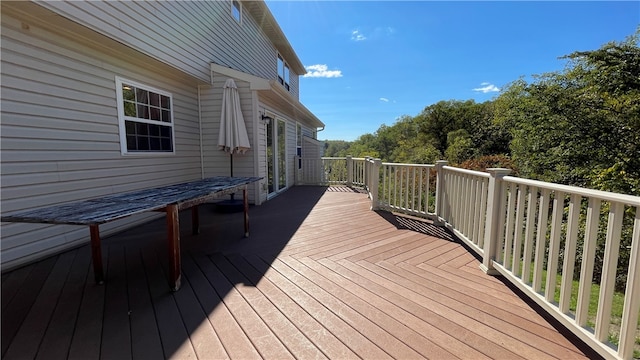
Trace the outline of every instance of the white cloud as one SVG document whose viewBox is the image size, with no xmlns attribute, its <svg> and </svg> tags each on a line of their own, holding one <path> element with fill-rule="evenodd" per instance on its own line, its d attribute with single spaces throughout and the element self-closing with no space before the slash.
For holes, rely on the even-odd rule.
<svg viewBox="0 0 640 360">
<path fill-rule="evenodd" d="M 385 102 L 389 102 L 389 99 L 382 97 L 378 100 Z"/>
<path fill-rule="evenodd" d="M 317 64 L 315 65 L 310 65 L 305 67 L 307 73 L 303 77 L 327 78 L 333 78 L 342 77 L 342 73 L 341 70 L 328 70 L 328 66 L 325 64 Z"/>
<path fill-rule="evenodd" d="M 356 41 L 362 41 L 367 39 L 360 31 L 356 29 L 357 30 L 353 30 L 351 34 L 351 40 Z"/>
<path fill-rule="evenodd" d="M 498 87 L 493 84 L 487 82 L 483 82 L 479 88 L 474 88 L 473 91 L 485 93 L 494 92 L 499 92 L 500 90 Z"/>
</svg>

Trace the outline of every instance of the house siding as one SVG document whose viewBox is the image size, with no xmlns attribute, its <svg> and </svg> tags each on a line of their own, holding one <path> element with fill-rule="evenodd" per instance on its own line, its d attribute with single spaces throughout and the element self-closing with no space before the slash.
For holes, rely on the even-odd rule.
<svg viewBox="0 0 640 360">
<path fill-rule="evenodd" d="M 50 1 L 38 3 L 49 9 L 180 70 L 205 81 L 209 79 L 209 63 L 212 62 L 257 76 L 269 79 L 277 79 L 277 50 L 260 28 L 257 22 L 243 7 L 242 22 L 238 23 L 231 15 L 231 0 L 223 1 L 106 1 Z M 292 71 L 290 78 L 290 92 L 295 99 L 299 99 L 299 86 L 298 75 Z"/>
<path fill-rule="evenodd" d="M 64 31 L 6 12 L 3 7 L 1 32 L 2 36 L 1 80 L 2 84 L 1 105 L 2 127 L 1 135 L 2 209 L 3 213 L 85 199 L 121 192 L 201 178 L 197 85 L 195 80 L 141 54 L 102 52 L 86 45 L 77 38 L 72 39 L 61 35 Z M 116 75 L 172 93 L 174 114 L 175 154 L 121 155 L 115 84 Z M 0 244 L 3 270 L 23 263 L 88 241 L 88 227 L 75 226 L 2 223 Z M 149 219 L 151 215 L 140 215 L 100 226 L 104 236 Z"/>
</svg>

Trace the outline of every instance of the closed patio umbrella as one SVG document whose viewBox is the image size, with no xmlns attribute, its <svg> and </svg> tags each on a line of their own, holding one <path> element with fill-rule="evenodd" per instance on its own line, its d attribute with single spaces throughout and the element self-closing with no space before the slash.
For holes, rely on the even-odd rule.
<svg viewBox="0 0 640 360">
<path fill-rule="evenodd" d="M 235 83 L 233 79 L 228 79 L 225 83 L 223 92 L 220 128 L 218 143 L 219 149 L 230 154 L 230 176 L 233 176 L 233 154 L 243 154 L 250 149 L 250 145 L 243 116 L 241 110 L 239 94 Z"/>
</svg>

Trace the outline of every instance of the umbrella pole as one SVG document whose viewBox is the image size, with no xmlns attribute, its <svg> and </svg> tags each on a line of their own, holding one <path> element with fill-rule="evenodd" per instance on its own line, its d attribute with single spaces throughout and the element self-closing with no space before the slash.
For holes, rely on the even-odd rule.
<svg viewBox="0 0 640 360">
<path fill-rule="evenodd" d="M 233 153 L 230 153 L 230 176 L 233 177 Z M 230 199 L 232 203 L 235 199 L 234 198 L 235 194 L 233 193 L 231 193 L 230 197 Z"/>
</svg>

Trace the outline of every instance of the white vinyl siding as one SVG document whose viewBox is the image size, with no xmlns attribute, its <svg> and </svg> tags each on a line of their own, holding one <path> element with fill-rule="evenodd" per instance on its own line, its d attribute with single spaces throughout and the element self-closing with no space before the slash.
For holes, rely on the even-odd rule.
<svg viewBox="0 0 640 360">
<path fill-rule="evenodd" d="M 196 179 L 201 177 L 197 87 L 192 78 L 177 75 L 175 70 L 134 52 L 120 53 L 102 52 L 32 23 L 25 30 L 24 22 L 8 14 L 2 9 L 2 37 L 1 162 L 2 182 L 1 193 L 3 214 L 25 209 L 47 206 L 109 194 Z M 171 89 L 174 104 L 175 134 L 175 156 L 123 157 L 120 150 L 115 76 L 141 81 L 160 89 Z M 2 223 L 1 253 L 3 269 L 89 241 L 89 233 L 86 226 L 45 225 L 14 223 Z M 140 215 L 100 226 L 104 236 L 148 219 L 152 215 Z"/>
<path fill-rule="evenodd" d="M 303 139 L 303 146 L 302 153 L 303 158 L 310 159 L 320 159 L 323 155 L 324 149 L 323 142 L 317 140 L 310 137 L 305 136 Z"/>
<path fill-rule="evenodd" d="M 277 79 L 277 50 L 259 27 L 255 20 L 242 9 L 242 26 L 238 26 L 237 22 L 230 14 L 230 1 L 224 1 L 80 1 L 51 1 L 39 3 L 43 6 L 69 18 L 187 73 L 204 80 L 209 80 L 209 63 L 212 62 L 267 79 Z M 298 100 L 298 75 L 291 71 L 290 78 L 290 93 Z"/>
</svg>

